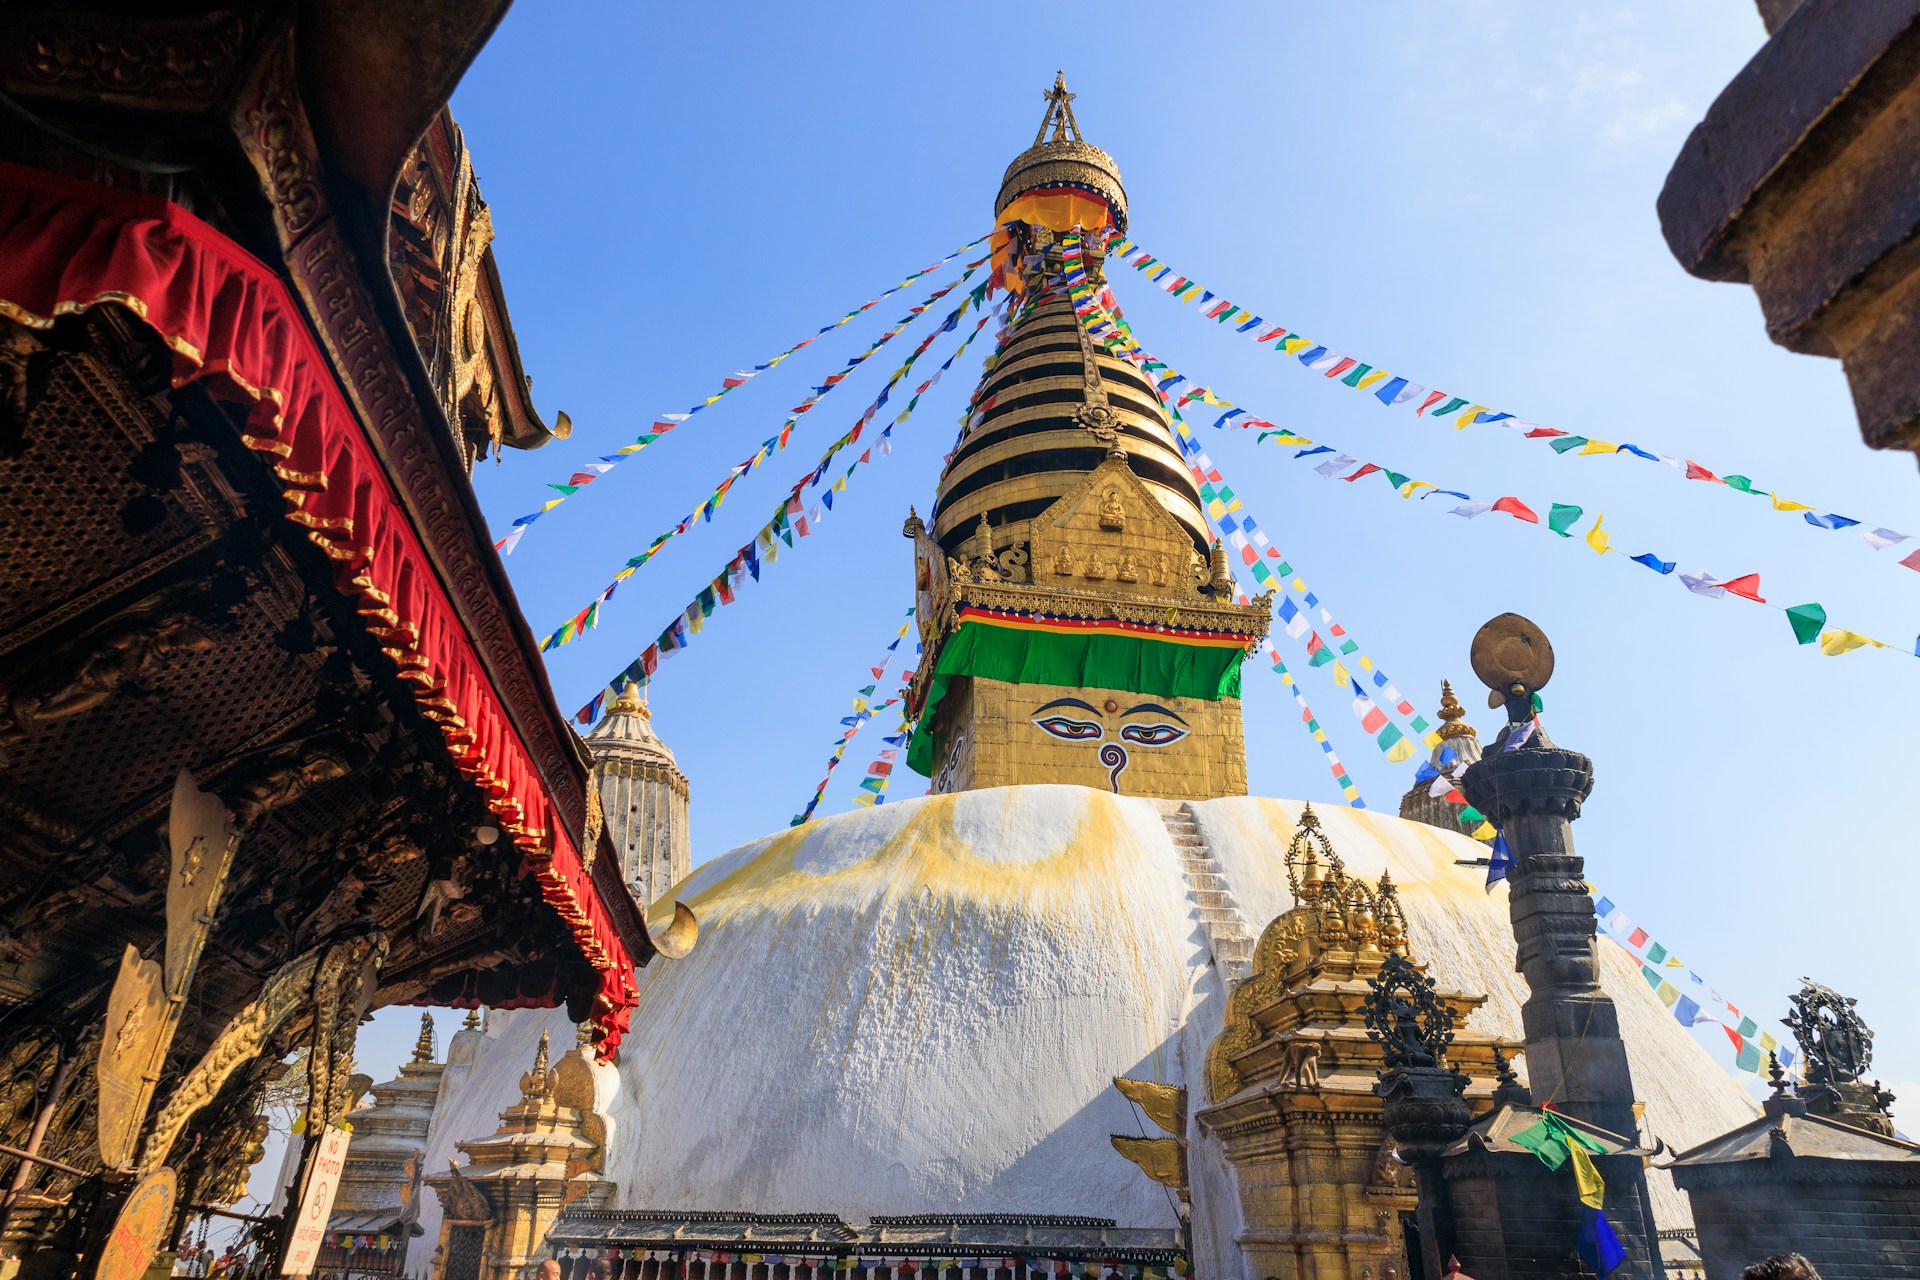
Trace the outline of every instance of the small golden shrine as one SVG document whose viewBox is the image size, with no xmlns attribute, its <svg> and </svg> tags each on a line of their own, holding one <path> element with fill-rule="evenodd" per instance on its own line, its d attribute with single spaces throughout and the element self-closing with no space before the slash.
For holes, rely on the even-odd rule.
<svg viewBox="0 0 1920 1280">
<path fill-rule="evenodd" d="M 1254 953 L 1252 977 L 1231 991 L 1225 1028 L 1207 1052 L 1206 1077 L 1211 1104 L 1196 1113 L 1201 1126 L 1220 1140 L 1237 1182 L 1246 1231 L 1241 1237 L 1252 1274 L 1337 1280 L 1406 1276 L 1405 1235 L 1418 1203 L 1411 1169 L 1394 1156 L 1375 1089 L 1386 1055 L 1364 1020 L 1370 982 L 1392 956 L 1412 959 L 1404 912 L 1390 874 L 1373 883 L 1349 874 L 1309 805 L 1285 854 L 1293 906 L 1265 928 Z M 1466 1096 L 1476 1115 L 1491 1109 L 1499 1080 L 1511 1078 L 1504 1054 L 1517 1046 L 1460 1029 L 1449 1051 L 1449 1064 L 1471 1078 Z M 1486 998 L 1443 991 L 1440 995 L 1458 1027 Z"/>
</svg>

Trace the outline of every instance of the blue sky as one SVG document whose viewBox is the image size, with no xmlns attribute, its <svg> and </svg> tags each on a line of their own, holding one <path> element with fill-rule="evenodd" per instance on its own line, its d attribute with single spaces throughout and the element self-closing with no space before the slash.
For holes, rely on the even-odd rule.
<svg viewBox="0 0 1920 1280">
<path fill-rule="evenodd" d="M 1685 276 L 1661 240 L 1653 202 L 1686 132 L 1764 38 L 1751 5 L 1676 1 L 1655 9 L 1486 3 L 1370 6 L 1368 15 L 1264 5 L 1115 6 L 1049 27 L 1031 6 L 519 4 L 454 98 L 497 227 L 496 251 L 538 405 L 573 415 L 573 440 L 478 469 L 480 499 L 498 531 L 586 462 L 985 229 L 1003 166 L 1031 141 L 1055 68 L 1066 69 L 1081 127 L 1121 165 L 1138 241 L 1201 282 L 1337 349 L 1550 426 L 1688 457 L 1824 508 L 1920 534 L 1913 459 L 1862 447 L 1840 366 L 1770 345 L 1751 291 Z M 1283 450 L 1201 426 L 1206 445 L 1263 526 L 1362 645 L 1427 712 L 1450 676 L 1483 732 L 1494 723 L 1466 661 L 1474 629 L 1505 609 L 1535 618 L 1559 655 L 1546 720 L 1556 739 L 1594 757 L 1598 784 L 1575 833 L 1594 882 L 1736 1003 L 1776 1019 L 1803 974 L 1859 997 L 1888 1084 L 1920 1096 L 1920 1046 L 1895 949 L 1920 878 L 1904 850 L 1912 734 L 1895 711 L 1920 692 L 1920 661 L 1893 651 L 1828 658 L 1799 647 L 1776 610 L 1691 596 L 1677 581 L 1493 514 L 1468 522 L 1371 482 L 1328 483 Z M 826 525 L 718 614 L 654 685 L 655 722 L 692 779 L 695 861 L 783 826 L 809 795 L 855 688 L 909 603 L 910 555 L 898 529 L 909 501 L 926 511 L 979 351 L 899 430 L 896 453 L 859 472 Z M 1904 645 L 1920 630 L 1920 579 L 1850 533 L 1820 533 L 1756 500 L 1629 457 L 1565 457 L 1497 428 L 1456 430 L 1337 387 L 1206 322 L 1125 272 L 1115 288 L 1147 347 L 1263 417 L 1444 487 L 1603 510 L 1615 543 L 1730 577 L 1757 571 L 1769 600 L 1823 603 L 1836 623 Z M 508 562 L 535 632 L 552 630 L 779 425 L 788 407 L 905 309 L 905 293 L 702 414 L 545 518 Z M 737 487 L 715 522 L 677 540 L 619 592 L 594 634 L 550 657 L 556 697 L 573 709 L 657 634 L 866 404 L 896 360 L 876 359 L 805 419 L 788 453 Z M 1333 781 L 1276 677 L 1250 663 L 1245 703 L 1253 791 L 1337 803 Z M 1410 776 L 1379 757 L 1322 671 L 1302 671 L 1302 686 L 1372 807 L 1391 810 Z M 822 812 L 843 810 L 880 733 L 869 728 L 837 777 Z M 410 1014 L 369 1041 L 403 1060 Z"/>
</svg>

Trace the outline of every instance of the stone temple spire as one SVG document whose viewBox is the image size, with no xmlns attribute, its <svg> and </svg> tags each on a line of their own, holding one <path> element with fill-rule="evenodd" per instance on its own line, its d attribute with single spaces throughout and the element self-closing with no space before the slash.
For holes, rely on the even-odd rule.
<svg viewBox="0 0 1920 1280">
<path fill-rule="evenodd" d="M 630 681 L 585 741 L 594 761 L 594 774 L 600 793 L 606 827 L 621 861 L 622 873 L 642 906 L 659 898 L 690 872 L 689 786 L 673 755 L 652 729 L 649 710 Z"/>
</svg>

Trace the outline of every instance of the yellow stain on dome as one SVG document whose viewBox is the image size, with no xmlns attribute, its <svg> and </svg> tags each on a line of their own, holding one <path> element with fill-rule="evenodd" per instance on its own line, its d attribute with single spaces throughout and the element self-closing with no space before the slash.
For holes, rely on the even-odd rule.
<svg viewBox="0 0 1920 1280">
<path fill-rule="evenodd" d="M 873 1037 L 920 1038 L 943 1003 L 934 981 L 957 938 L 987 939 L 986 966 L 994 974 L 1013 969 L 1015 948 L 1067 954 L 1096 945 L 1103 965 L 1122 972 L 1143 997 L 1164 990 L 1170 955 L 1142 955 L 1152 936 L 1115 920 L 1142 886 L 1158 879 L 1153 866 L 1164 852 L 1143 845 L 1114 796 L 1091 789 L 1057 788 L 1048 806 L 1075 805 L 1070 821 L 1039 824 L 1066 832 L 1024 858 L 1000 860 L 980 850 L 1035 841 L 1034 797 L 981 791 L 924 797 L 905 816 L 874 809 L 808 824 L 774 837 L 737 867 L 681 898 L 701 919 L 702 945 L 683 960 L 653 964 L 644 971 L 637 1025 L 650 1035 L 696 1034 L 708 993 L 777 968 L 805 964 L 829 975 L 812 1010 L 791 1008 L 786 1034 L 842 1062 L 883 1042 Z M 899 826 L 867 851 L 865 827 L 883 816 Z M 671 892 L 654 909 L 649 923 L 671 917 Z M 838 853 L 852 860 L 816 871 L 809 855 L 830 863 Z"/>
</svg>

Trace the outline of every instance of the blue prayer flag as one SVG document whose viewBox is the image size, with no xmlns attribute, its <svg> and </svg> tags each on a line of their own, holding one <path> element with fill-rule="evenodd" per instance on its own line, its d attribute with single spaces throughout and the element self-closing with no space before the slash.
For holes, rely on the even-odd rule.
<svg viewBox="0 0 1920 1280">
<path fill-rule="evenodd" d="M 1639 563 L 1663 575 L 1670 574 L 1674 571 L 1677 562 L 1661 560 L 1651 552 L 1631 557 L 1634 562 Z"/>
<path fill-rule="evenodd" d="M 1396 376 L 1389 379 L 1373 393 L 1384 404 L 1391 406 L 1394 402 L 1395 397 L 1408 385 L 1408 379 Z"/>
<path fill-rule="evenodd" d="M 1504 835 L 1496 834 L 1491 846 L 1486 885 L 1489 892 L 1493 885 L 1508 878 L 1514 866 L 1514 860 Z"/>
<path fill-rule="evenodd" d="M 1625 1260 L 1625 1252 L 1603 1210 L 1582 1206 L 1582 1219 L 1577 1246 L 1578 1251 L 1599 1276 L 1603 1277 Z"/>
</svg>

